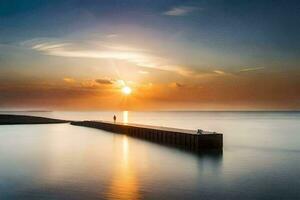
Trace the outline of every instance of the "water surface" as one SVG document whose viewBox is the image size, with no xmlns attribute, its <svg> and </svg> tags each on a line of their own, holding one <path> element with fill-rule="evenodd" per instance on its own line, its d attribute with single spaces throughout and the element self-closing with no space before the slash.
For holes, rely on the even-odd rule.
<svg viewBox="0 0 300 200">
<path fill-rule="evenodd" d="M 58 200 L 63 199 L 300 199 L 300 193 L 298 187 L 300 183 L 300 113 L 296 112 L 149 112 L 145 113 L 137 112 L 50 112 L 46 113 L 32 113 L 35 115 L 65 119 L 82 120 L 80 119 L 111 120 L 114 113 L 119 121 L 191 129 L 202 129 L 221 132 L 224 134 L 224 150 L 222 155 L 199 155 L 125 136 L 89 128 L 73 126 L 67 124 L 27 125 L 6 125 L 0 126 L 0 199 L 53 199 Z"/>
</svg>

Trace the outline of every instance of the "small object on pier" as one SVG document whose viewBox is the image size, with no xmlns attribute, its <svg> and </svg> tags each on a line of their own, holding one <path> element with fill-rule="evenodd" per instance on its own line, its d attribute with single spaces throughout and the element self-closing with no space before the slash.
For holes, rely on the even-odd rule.
<svg viewBox="0 0 300 200">
<path fill-rule="evenodd" d="M 113 117 L 114 123 L 116 123 L 116 119 L 117 119 L 115 114 Z"/>
<path fill-rule="evenodd" d="M 197 132 L 197 134 L 203 134 L 203 130 L 202 129 L 198 129 Z"/>
</svg>

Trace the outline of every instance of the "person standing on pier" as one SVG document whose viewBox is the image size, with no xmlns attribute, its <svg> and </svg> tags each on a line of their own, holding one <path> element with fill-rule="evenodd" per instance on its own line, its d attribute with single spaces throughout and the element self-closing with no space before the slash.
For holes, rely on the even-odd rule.
<svg viewBox="0 0 300 200">
<path fill-rule="evenodd" d="M 114 123 L 116 123 L 116 115 L 113 116 Z"/>
</svg>

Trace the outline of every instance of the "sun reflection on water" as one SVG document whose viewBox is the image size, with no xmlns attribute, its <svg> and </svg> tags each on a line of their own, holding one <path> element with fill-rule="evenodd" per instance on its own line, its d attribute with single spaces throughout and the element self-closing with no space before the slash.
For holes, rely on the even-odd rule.
<svg viewBox="0 0 300 200">
<path fill-rule="evenodd" d="M 128 120 L 129 112 L 127 111 L 123 111 L 123 122 L 124 124 L 128 124 Z"/>
<path fill-rule="evenodd" d="M 131 200 L 140 199 L 140 195 L 139 193 L 137 180 L 135 174 L 130 158 L 130 147 L 128 139 L 126 135 L 122 137 L 121 143 L 120 154 L 116 157 L 114 174 L 112 178 L 112 180 L 111 184 L 107 193 L 107 197 L 108 199 L 112 199 Z"/>
</svg>

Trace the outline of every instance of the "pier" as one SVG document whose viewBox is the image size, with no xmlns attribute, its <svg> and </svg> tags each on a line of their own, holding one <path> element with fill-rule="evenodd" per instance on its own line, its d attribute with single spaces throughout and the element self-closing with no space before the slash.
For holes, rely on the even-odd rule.
<svg viewBox="0 0 300 200">
<path fill-rule="evenodd" d="M 190 130 L 171 128 L 154 126 L 142 125 L 135 124 L 115 123 L 108 122 L 102 121 L 72 121 L 71 123 L 72 125 L 81 126 L 99 129 L 115 133 L 124 134 L 129 136 L 138 138 L 146 140 L 153 142 L 171 146 L 195 152 L 200 152 L 206 150 L 213 150 L 222 151 L 223 145 L 223 135 L 219 133 L 203 131 L 200 135 L 196 131 Z"/>
</svg>

